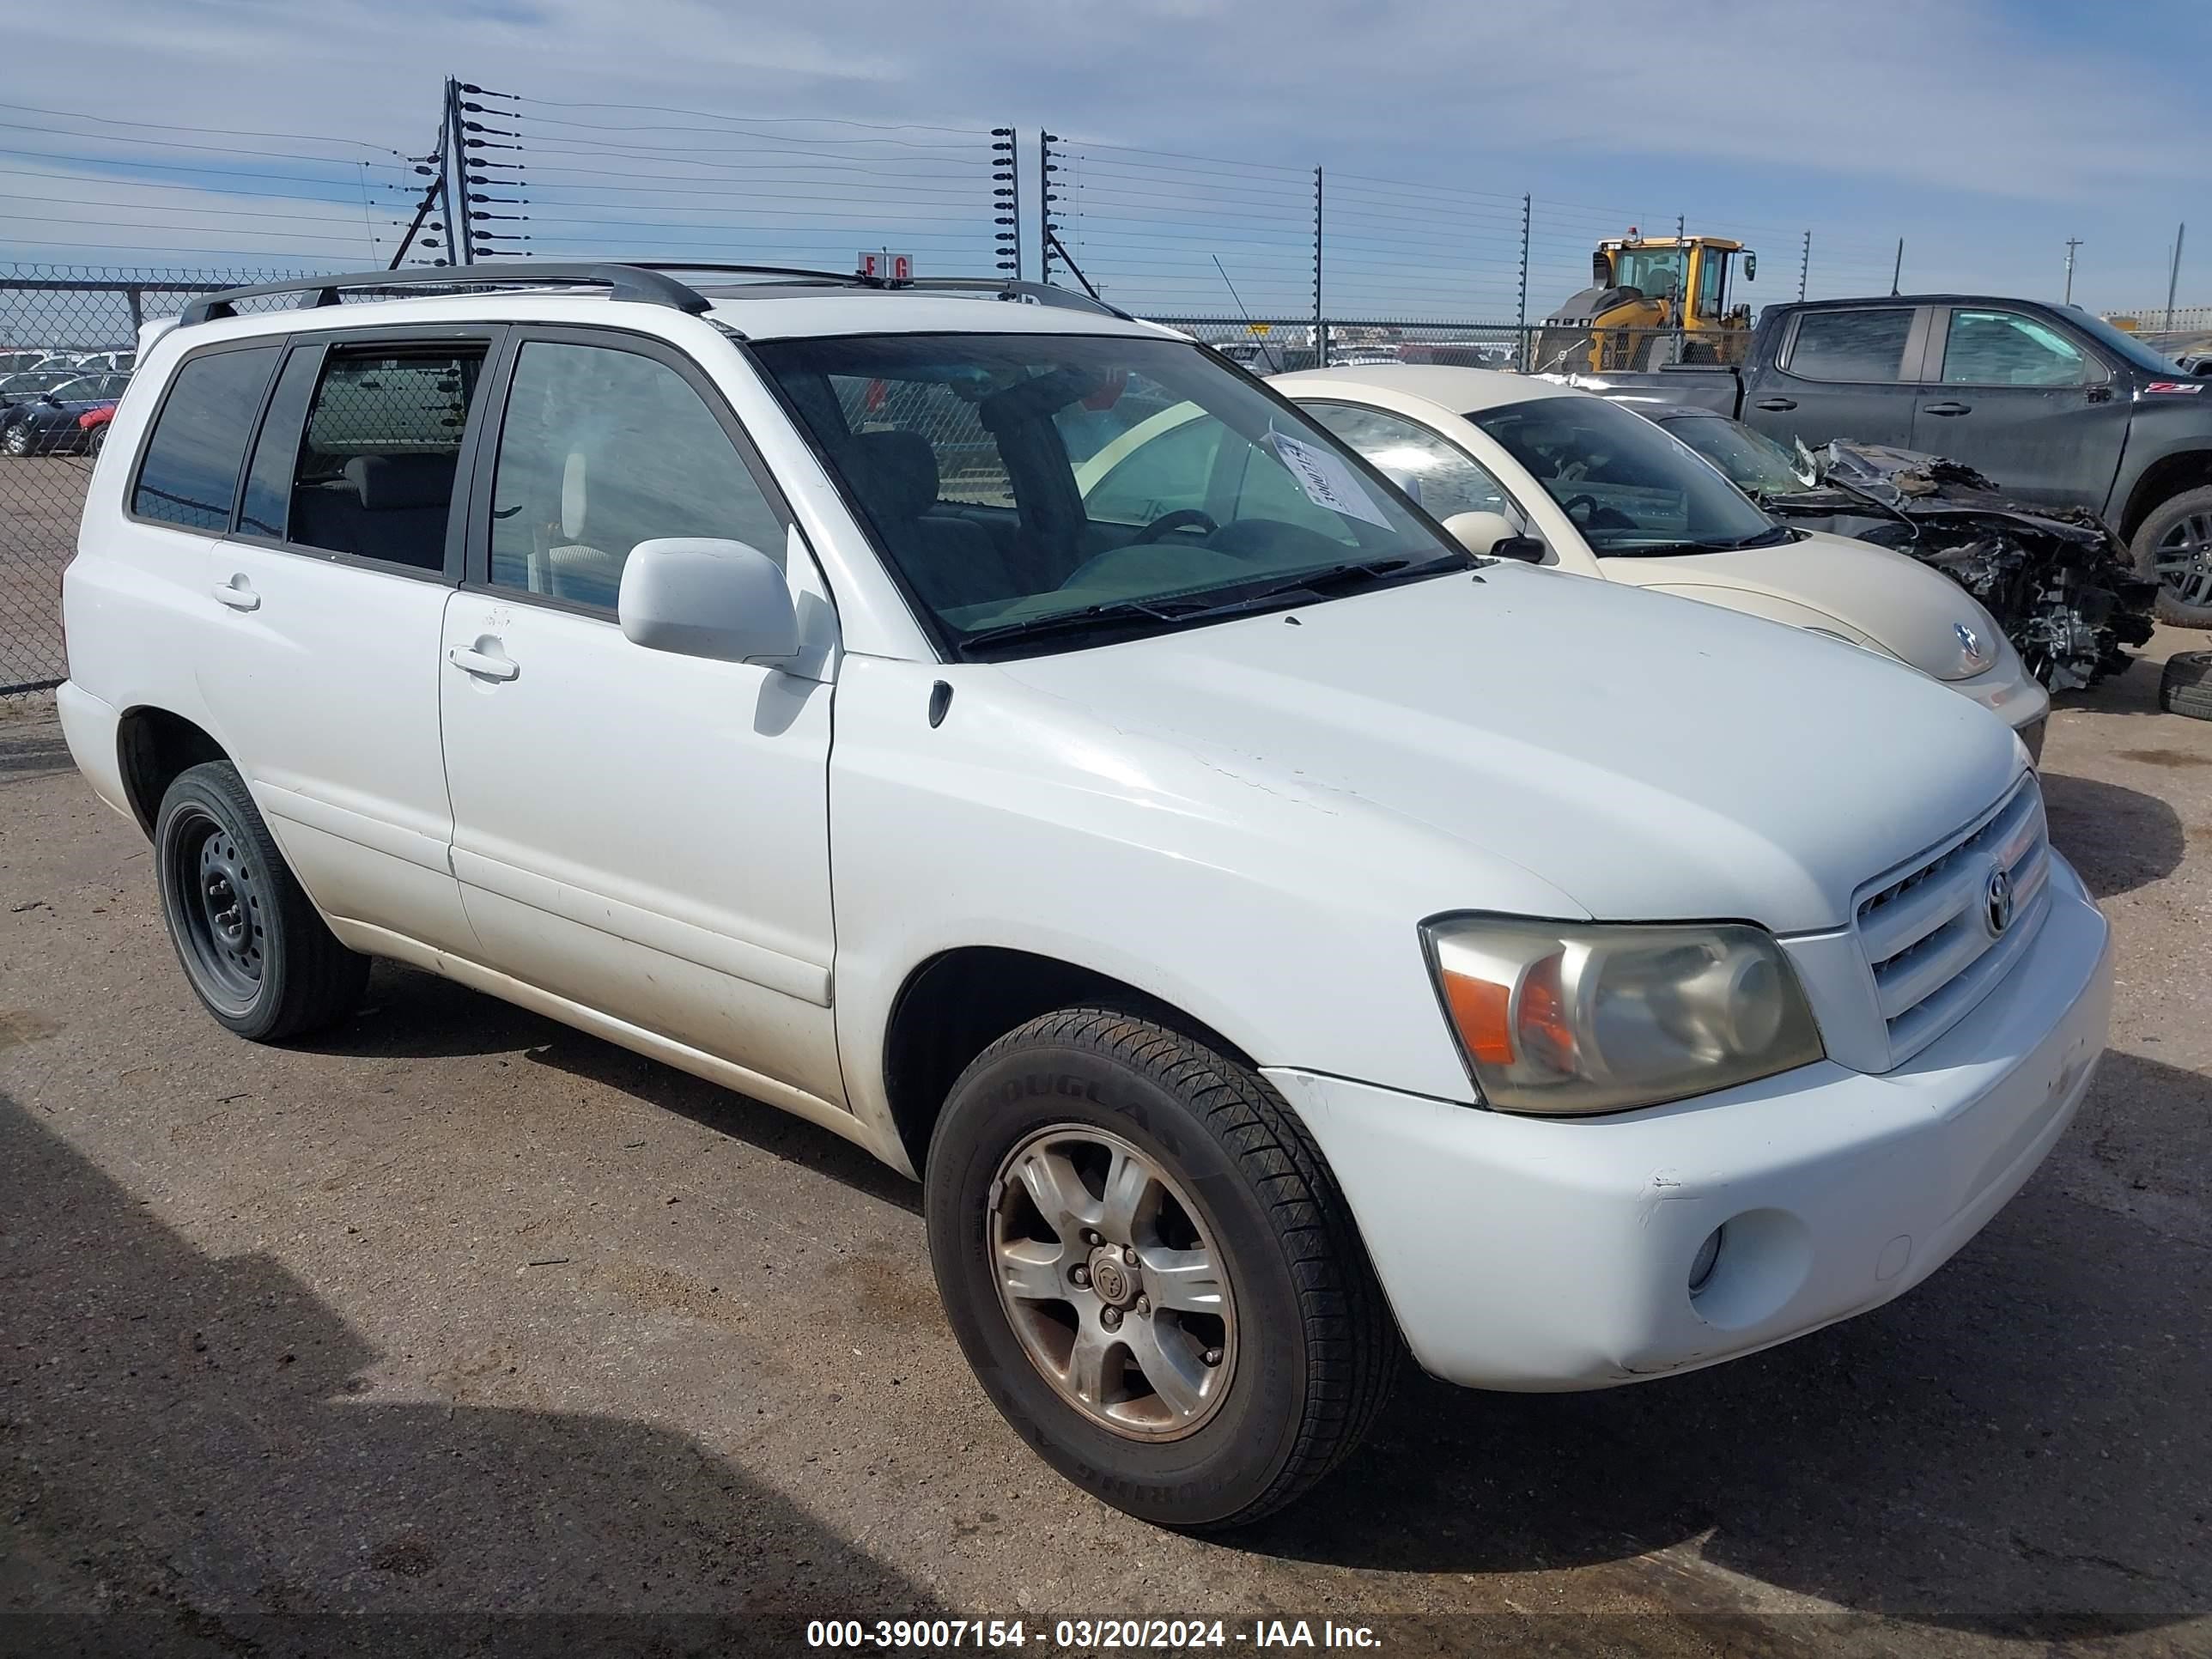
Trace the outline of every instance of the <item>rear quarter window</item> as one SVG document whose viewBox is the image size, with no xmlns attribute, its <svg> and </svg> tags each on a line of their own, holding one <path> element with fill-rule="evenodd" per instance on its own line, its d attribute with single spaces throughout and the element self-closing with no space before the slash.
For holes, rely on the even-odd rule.
<svg viewBox="0 0 2212 1659">
<path fill-rule="evenodd" d="M 218 535 L 228 530 L 236 498 L 240 472 L 266 386 L 282 348 L 274 345 L 211 353 L 188 360 L 180 366 L 163 402 L 148 441 L 131 499 L 131 512 L 137 518 Z"/>
</svg>

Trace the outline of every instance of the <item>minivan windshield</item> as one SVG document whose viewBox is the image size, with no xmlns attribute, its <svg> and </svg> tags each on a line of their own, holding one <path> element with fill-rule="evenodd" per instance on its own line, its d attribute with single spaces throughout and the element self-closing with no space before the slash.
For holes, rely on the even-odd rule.
<svg viewBox="0 0 2212 1659">
<path fill-rule="evenodd" d="M 1594 552 L 1602 556 L 1660 555 L 1735 550 L 1794 540 L 1796 533 L 1775 524 L 1722 473 L 1659 427 L 1620 405 L 1591 395 L 1542 397 L 1472 411 L 1467 417 L 1504 447 L 1574 522 Z"/>
<path fill-rule="evenodd" d="M 995 656 L 1103 642 L 1464 568 L 1471 561 L 1326 429 L 1193 343 L 1131 335 L 954 334 L 837 337 L 754 343 L 748 348 L 793 407 L 908 593 L 961 655 Z"/>
</svg>

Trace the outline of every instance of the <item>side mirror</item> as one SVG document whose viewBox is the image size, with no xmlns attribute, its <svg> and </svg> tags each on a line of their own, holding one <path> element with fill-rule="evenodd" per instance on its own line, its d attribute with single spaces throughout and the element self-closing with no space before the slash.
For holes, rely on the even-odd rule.
<svg viewBox="0 0 2212 1659">
<path fill-rule="evenodd" d="M 1458 513 L 1443 520 L 1443 528 L 1465 548 L 1480 556 L 1514 559 L 1532 563 L 1541 562 L 1548 550 L 1539 538 L 1518 533 L 1505 515 L 1493 511 L 1480 510 Z"/>
<path fill-rule="evenodd" d="M 1757 264 L 1755 251 L 1745 250 L 1743 256 L 1743 274 L 1744 279 L 1747 283 L 1755 280 Z"/>
<path fill-rule="evenodd" d="M 1422 501 L 1421 483 L 1418 476 L 1411 471 L 1390 467 L 1380 467 L 1382 476 L 1402 494 L 1418 504 Z"/>
<path fill-rule="evenodd" d="M 727 662 L 793 657 L 800 647 L 795 607 L 782 568 L 768 555 L 745 543 L 719 538 L 654 538 L 636 544 L 623 567 L 617 613 L 624 637 L 642 647 Z"/>
</svg>

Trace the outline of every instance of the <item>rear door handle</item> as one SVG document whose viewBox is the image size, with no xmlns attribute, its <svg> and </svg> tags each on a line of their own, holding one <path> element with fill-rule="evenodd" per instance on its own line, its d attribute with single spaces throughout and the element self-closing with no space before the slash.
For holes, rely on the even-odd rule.
<svg viewBox="0 0 2212 1659">
<path fill-rule="evenodd" d="M 215 598 L 228 607 L 241 611 L 251 611 L 259 608 L 261 599 L 241 572 L 234 575 L 228 582 L 216 584 L 212 591 Z"/>
<path fill-rule="evenodd" d="M 1949 416 L 1963 415 L 1971 412 L 1971 405 L 1954 401 L 1946 401 L 1923 406 L 1923 412 L 1936 416 Z"/>
<path fill-rule="evenodd" d="M 1796 404 L 1794 399 L 1780 397 L 1768 397 L 1756 401 L 1753 406 L 1759 410 L 1777 412 L 1784 411 L 1795 409 Z"/>
<path fill-rule="evenodd" d="M 453 647 L 448 653 L 449 661 L 467 673 L 483 679 L 504 682 L 516 678 L 520 671 L 518 664 L 507 658 L 491 655 L 471 647 Z"/>
</svg>

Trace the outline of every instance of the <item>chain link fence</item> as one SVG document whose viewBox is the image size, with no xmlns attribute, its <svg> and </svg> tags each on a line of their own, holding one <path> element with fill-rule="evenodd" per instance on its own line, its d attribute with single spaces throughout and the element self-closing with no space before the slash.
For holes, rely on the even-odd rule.
<svg viewBox="0 0 2212 1659">
<path fill-rule="evenodd" d="M 115 403 L 126 390 L 135 362 L 138 326 L 146 320 L 174 316 L 191 298 L 221 289 L 283 280 L 289 273 L 264 270 L 165 271 L 17 266 L 0 273 L 0 703 L 15 703 L 52 690 L 67 673 L 59 609 L 60 574 L 73 553 L 84 494 Z"/>
</svg>

